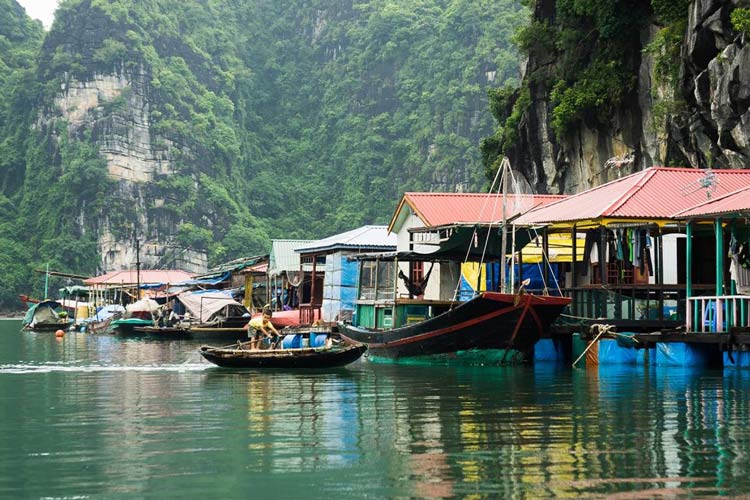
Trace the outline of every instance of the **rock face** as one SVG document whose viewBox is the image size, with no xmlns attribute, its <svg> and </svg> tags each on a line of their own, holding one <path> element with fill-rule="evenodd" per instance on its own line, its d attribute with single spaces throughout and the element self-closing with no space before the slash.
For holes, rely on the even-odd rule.
<svg viewBox="0 0 750 500">
<path fill-rule="evenodd" d="M 176 174 L 171 161 L 171 141 L 152 133 L 149 115 L 148 83 L 143 70 L 109 74 L 97 74 L 87 81 L 72 80 L 64 84 L 54 102 L 56 111 L 54 115 L 40 117 L 41 123 L 64 119 L 70 136 L 80 136 L 88 132 L 98 146 L 100 154 L 107 162 L 108 175 L 114 182 L 114 196 L 119 197 L 135 216 L 134 227 L 141 245 L 140 260 L 146 268 L 176 267 L 192 272 L 203 272 L 208 267 L 205 253 L 180 248 L 174 244 L 174 233 L 163 229 L 178 226 L 178 220 L 155 221 L 153 208 L 148 203 L 149 197 L 144 192 L 156 177 Z M 94 226 L 98 228 L 98 248 L 102 259 L 99 267 L 104 271 L 133 268 L 137 259 L 132 234 L 114 234 L 109 216 L 103 215 Z"/>
<path fill-rule="evenodd" d="M 151 182 L 156 174 L 172 174 L 168 143 L 164 138 L 153 139 L 150 129 L 147 87 L 143 73 L 96 75 L 92 80 L 83 82 L 73 81 L 65 85 L 61 93 L 54 102 L 62 117 L 67 120 L 70 131 L 74 133 L 82 129 L 91 128 L 93 139 L 100 143 L 100 152 L 107 161 L 109 174 L 114 179 L 135 182 Z M 163 146 L 156 147 L 157 139 Z"/>
<path fill-rule="evenodd" d="M 519 126 L 519 142 L 509 153 L 513 164 L 525 173 L 531 182 L 542 192 L 574 193 L 625 174 L 652 166 L 670 165 L 700 168 L 747 168 L 750 155 L 750 48 L 743 36 L 737 34 L 731 26 L 730 14 L 738 2 L 730 0 L 696 0 L 690 3 L 679 64 L 679 84 L 674 90 L 656 84 L 653 55 L 645 52 L 638 55 L 630 67 L 624 61 L 622 69 L 631 73 L 637 83 L 633 92 L 623 100 L 604 125 L 583 123 L 560 141 L 551 129 L 552 106 L 548 88 L 526 81 L 531 91 L 532 101 Z M 539 0 L 533 13 L 537 20 L 555 22 L 555 2 Z M 642 49 L 652 42 L 661 28 L 648 22 L 639 35 Z M 552 55 L 537 57 L 531 55 L 526 72 L 554 63 Z M 667 102 L 679 103 L 666 111 L 658 107 Z M 632 155 L 633 161 L 628 163 L 628 155 Z"/>
</svg>

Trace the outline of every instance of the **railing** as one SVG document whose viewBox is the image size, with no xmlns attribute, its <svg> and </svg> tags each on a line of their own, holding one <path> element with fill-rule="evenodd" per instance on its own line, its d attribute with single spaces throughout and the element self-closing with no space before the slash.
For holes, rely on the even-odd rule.
<svg viewBox="0 0 750 500">
<path fill-rule="evenodd" d="M 748 315 L 750 308 L 750 296 L 736 295 L 726 295 L 724 296 L 706 296 L 694 297 L 687 300 L 689 313 L 686 319 L 686 332 L 719 333 L 727 332 L 733 327 L 746 327 L 750 326 Z"/>
<path fill-rule="evenodd" d="M 570 314 L 578 317 L 595 318 L 606 318 L 612 320 L 622 320 L 660 322 L 668 321 L 673 322 L 684 317 L 685 303 L 685 285 L 622 284 L 611 284 L 606 286 L 598 285 L 585 285 L 573 288 L 562 288 L 563 295 L 573 298 L 570 308 Z"/>
<path fill-rule="evenodd" d="M 321 311 L 322 305 L 314 303 L 309 303 L 305 304 L 300 304 L 299 308 L 300 312 L 300 325 L 312 325 L 316 320 L 316 315 L 319 320 L 321 317 Z"/>
</svg>

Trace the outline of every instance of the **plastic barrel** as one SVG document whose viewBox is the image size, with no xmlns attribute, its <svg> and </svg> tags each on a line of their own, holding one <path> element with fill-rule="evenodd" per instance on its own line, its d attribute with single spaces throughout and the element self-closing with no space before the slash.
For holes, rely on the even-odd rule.
<svg viewBox="0 0 750 500">
<path fill-rule="evenodd" d="M 316 348 L 317 347 L 323 347 L 325 344 L 328 337 L 327 333 L 318 333 L 310 332 L 310 347 Z"/>
<path fill-rule="evenodd" d="M 283 337 L 282 344 L 282 348 L 287 349 L 300 348 L 302 343 L 300 333 L 295 335 L 287 335 Z"/>
</svg>

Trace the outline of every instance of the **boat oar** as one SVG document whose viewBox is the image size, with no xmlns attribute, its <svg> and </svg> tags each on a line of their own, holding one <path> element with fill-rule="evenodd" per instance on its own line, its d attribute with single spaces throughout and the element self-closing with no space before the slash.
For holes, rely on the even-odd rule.
<svg viewBox="0 0 750 500">
<path fill-rule="evenodd" d="M 599 333 L 594 339 L 586 348 L 577 359 L 573 362 L 572 367 L 575 368 L 576 364 L 583 358 L 588 351 L 599 339 L 602 335 L 609 332 L 613 325 L 604 325 L 598 324 L 592 326 L 596 326 L 599 330 Z"/>
</svg>

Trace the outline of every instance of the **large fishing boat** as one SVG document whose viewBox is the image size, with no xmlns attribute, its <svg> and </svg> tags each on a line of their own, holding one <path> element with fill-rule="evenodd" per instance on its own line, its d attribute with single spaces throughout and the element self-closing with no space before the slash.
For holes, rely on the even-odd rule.
<svg viewBox="0 0 750 500">
<path fill-rule="evenodd" d="M 523 283 L 516 286 L 514 276 L 506 280 L 506 269 L 513 269 L 511 255 L 530 242 L 533 232 L 528 229 L 509 231 L 511 219 L 549 200 L 535 199 L 533 195 L 509 196 L 510 166 L 505 160 L 497 176 L 502 175 L 502 194 L 489 194 L 482 206 L 497 205 L 502 211 L 487 213 L 484 209 L 459 211 L 457 206 L 447 217 L 461 217 L 475 222 L 455 222 L 431 226 L 411 226 L 403 221 L 414 220 L 415 214 L 426 213 L 429 206 L 410 205 L 406 210 L 406 195 L 393 218 L 389 230 L 398 231 L 402 252 L 360 256 L 361 264 L 356 309 L 352 322 L 339 322 L 338 329 L 343 338 L 367 344 L 371 355 L 395 358 L 454 353 L 465 351 L 491 349 L 505 350 L 504 359 L 510 351 L 528 353 L 572 299 L 560 296 L 534 295 L 525 292 Z M 463 269 L 471 266 L 477 271 L 474 283 L 467 289 L 460 289 L 468 281 L 463 278 Z M 436 264 L 437 282 L 428 292 L 428 281 Z M 447 211 L 444 203 L 433 210 Z M 429 271 L 424 272 L 424 263 L 430 263 Z M 408 270 L 398 265 L 409 264 Z M 399 279 L 404 280 L 404 286 L 399 286 Z M 494 279 L 496 269 L 500 277 Z"/>
<path fill-rule="evenodd" d="M 366 343 L 372 355 L 395 358 L 452 353 L 477 349 L 497 349 L 514 350 L 522 353 L 529 352 L 539 338 L 570 302 L 570 298 L 493 292 L 483 292 L 467 302 L 446 302 L 411 299 L 397 299 L 389 304 L 360 304 L 358 311 L 360 318 L 367 315 L 366 310 L 371 309 L 375 314 L 369 317 L 389 318 L 391 326 L 395 320 L 397 326 L 380 328 L 373 322 L 373 327 L 365 327 L 342 323 L 338 325 L 341 336 L 355 342 Z"/>
</svg>

